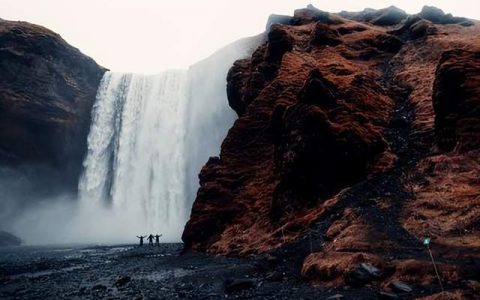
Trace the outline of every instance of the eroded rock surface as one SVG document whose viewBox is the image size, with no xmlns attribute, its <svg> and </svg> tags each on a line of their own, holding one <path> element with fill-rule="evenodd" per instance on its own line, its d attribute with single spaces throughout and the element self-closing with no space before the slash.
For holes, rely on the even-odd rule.
<svg viewBox="0 0 480 300">
<path fill-rule="evenodd" d="M 390 287 L 392 282 L 404 282 L 417 295 L 434 294 L 439 288 L 428 254 L 421 242 L 426 235 L 432 238 L 431 248 L 438 260 L 439 273 L 449 289 L 459 289 L 467 298 L 472 292 L 461 280 L 478 280 L 475 270 L 480 258 L 479 211 L 478 151 L 479 129 L 478 57 L 480 30 L 478 22 L 452 16 L 426 6 L 420 14 L 408 16 L 395 7 L 352 13 L 329 14 L 310 6 L 296 11 L 290 20 L 284 17 L 277 25 L 272 20 L 267 41 L 256 50 L 250 59 L 238 60 L 229 72 L 227 89 L 230 103 L 239 116 L 223 143 L 220 157 L 211 158 L 200 174 L 200 188 L 183 235 L 186 247 L 218 254 L 247 255 L 269 252 L 288 258 L 283 262 L 316 284 L 325 287 L 338 287 L 350 281 L 376 289 L 380 295 L 400 293 Z M 354 276 L 362 265 L 373 266 L 379 275 L 360 279 Z"/>
<path fill-rule="evenodd" d="M 434 87 L 433 103 L 434 103 L 437 140 L 440 148 L 449 151 L 455 149 L 462 151 L 480 148 L 480 52 L 474 52 L 459 49 L 448 51 L 443 54 L 436 71 L 436 76 Z"/>
<path fill-rule="evenodd" d="M 99 66 L 90 58 L 84 55 L 77 49 L 69 45 L 57 34 L 43 27 L 23 22 L 0 20 L 0 159 L 2 163 L 15 164 L 34 163 L 50 165 L 59 170 L 65 175 L 68 182 L 75 185 L 86 148 L 86 142 L 90 121 L 90 111 L 95 99 L 96 91 L 105 69 Z"/>
</svg>

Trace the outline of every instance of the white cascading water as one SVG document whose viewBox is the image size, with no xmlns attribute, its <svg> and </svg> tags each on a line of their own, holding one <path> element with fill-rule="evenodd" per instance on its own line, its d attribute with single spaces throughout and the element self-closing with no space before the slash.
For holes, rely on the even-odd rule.
<svg viewBox="0 0 480 300">
<path fill-rule="evenodd" d="M 79 186 L 81 200 L 108 203 L 115 210 L 120 209 L 144 216 L 147 231 L 169 228 L 185 219 L 184 179 L 185 175 L 185 111 L 188 101 L 187 72 L 183 70 L 173 70 L 150 76 L 112 73 L 108 72 L 102 80 L 92 115 L 92 125 L 88 140 L 89 152 L 85 162 L 85 171 Z"/>
<path fill-rule="evenodd" d="M 132 230 L 126 234 L 163 233 L 166 241 L 178 241 L 187 218 L 198 187 L 198 173 L 209 156 L 218 155 L 221 142 L 235 119 L 235 113 L 229 108 L 226 93 L 226 74 L 235 60 L 249 55 L 263 37 L 258 36 L 238 41 L 220 50 L 210 57 L 192 66 L 187 70 L 168 70 L 156 75 L 140 75 L 107 72 L 101 82 L 92 114 L 92 120 L 88 141 L 88 152 L 84 162 L 84 171 L 79 183 L 79 196 L 82 204 L 98 210 L 107 210 L 112 214 L 100 215 L 102 225 L 97 227 L 115 226 L 124 231 L 126 227 Z M 116 218 L 115 225 L 120 220 L 128 222 L 129 226 L 108 225 L 108 218 Z"/>
</svg>

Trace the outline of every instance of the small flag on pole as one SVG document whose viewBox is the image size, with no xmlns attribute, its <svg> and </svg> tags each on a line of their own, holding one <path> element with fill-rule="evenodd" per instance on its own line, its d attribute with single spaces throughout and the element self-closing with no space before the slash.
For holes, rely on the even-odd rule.
<svg viewBox="0 0 480 300">
<path fill-rule="evenodd" d="M 425 239 L 424 237 L 423 244 L 423 245 L 428 246 L 429 246 L 431 239 L 427 237 Z"/>
</svg>

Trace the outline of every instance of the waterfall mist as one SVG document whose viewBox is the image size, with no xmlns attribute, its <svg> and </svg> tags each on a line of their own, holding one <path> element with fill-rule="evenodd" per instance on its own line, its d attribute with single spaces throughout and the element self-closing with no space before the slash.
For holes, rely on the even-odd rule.
<svg viewBox="0 0 480 300">
<path fill-rule="evenodd" d="M 153 233 L 162 232 L 167 239 L 171 240 L 180 235 L 178 225 L 185 220 L 185 164 L 187 155 L 185 151 L 185 132 L 186 106 L 188 102 L 187 72 L 183 70 L 171 70 L 150 76 L 112 73 L 107 72 L 102 80 L 92 114 L 92 123 L 88 141 L 88 153 L 84 163 L 85 168 L 79 184 L 79 198 L 83 205 L 109 209 L 114 213 L 128 211 L 126 217 L 133 216 L 129 221 L 138 234 L 144 234 L 139 229 Z"/>
<path fill-rule="evenodd" d="M 221 142 L 237 116 L 228 105 L 226 93 L 226 75 L 234 61 L 249 56 L 263 39 L 263 35 L 242 39 L 221 49 L 208 58 L 182 70 L 167 70 L 155 75 L 147 75 L 107 72 L 103 77 L 92 112 L 92 118 L 88 141 L 88 151 L 84 160 L 84 170 L 79 180 L 78 195 L 67 193 L 59 193 L 31 201 L 4 227 L 31 244 L 60 243 L 100 243 L 133 242 L 136 235 L 163 233 L 163 242 L 179 242 L 198 188 L 198 174 L 209 157 L 219 155 Z"/>
</svg>

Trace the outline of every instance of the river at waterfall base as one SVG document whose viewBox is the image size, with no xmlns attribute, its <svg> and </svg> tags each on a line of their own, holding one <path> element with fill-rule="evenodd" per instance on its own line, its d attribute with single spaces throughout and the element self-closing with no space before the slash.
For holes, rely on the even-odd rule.
<svg viewBox="0 0 480 300">
<path fill-rule="evenodd" d="M 143 229 L 153 233 L 162 233 L 169 240 L 179 237 L 182 229 L 180 225 L 185 223 L 187 210 L 185 184 L 185 173 L 188 154 L 185 149 L 188 94 L 187 72 L 183 70 L 165 72 L 151 76 L 109 73 L 105 74 L 99 89 L 92 116 L 92 123 L 88 141 L 88 154 L 84 163 L 85 170 L 79 185 L 79 197 L 82 205 L 108 209 L 114 214 L 122 214 L 128 212 L 131 226 L 136 226 L 138 230 Z"/>
<path fill-rule="evenodd" d="M 163 242 L 178 242 L 188 217 L 198 186 L 198 174 L 208 158 L 219 154 L 221 143 L 236 117 L 228 102 L 226 92 L 226 76 L 230 67 L 236 59 L 248 56 L 264 37 L 258 36 L 238 41 L 218 51 L 209 58 L 195 64 L 185 70 L 167 70 L 155 75 L 128 74 L 107 72 L 102 79 L 93 108 L 87 155 L 84 161 L 84 171 L 79 182 L 79 201 L 80 211 L 99 215 L 94 219 L 101 224 L 90 234 L 107 241 L 113 232 L 116 241 L 127 241 L 118 235 L 163 234 Z"/>
<path fill-rule="evenodd" d="M 161 242 L 179 242 L 198 188 L 198 174 L 210 156 L 217 156 L 220 151 L 220 145 L 236 118 L 234 111 L 229 107 L 226 92 L 226 79 L 228 71 L 235 60 L 248 57 L 263 39 L 261 35 L 237 41 L 221 49 L 208 58 L 194 64 L 187 69 L 162 71 L 154 75 L 149 75 L 107 72 L 102 79 L 92 111 L 87 153 L 83 163 L 84 169 L 78 184 L 78 191 L 46 197 L 39 197 L 5 225 L 5 229 L 20 237 L 27 244 L 101 243 L 105 244 L 130 243 L 136 240 L 136 235 L 163 234 Z"/>
</svg>

